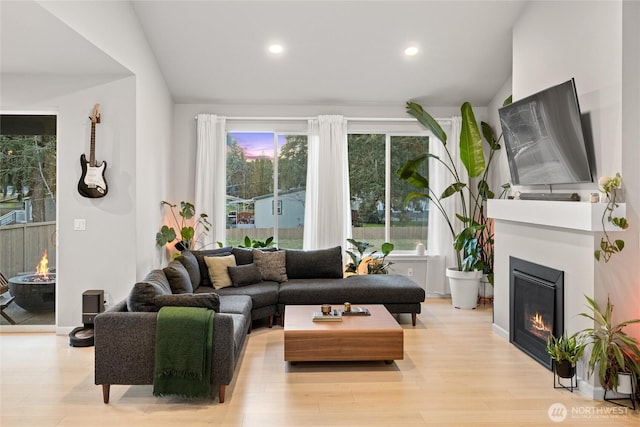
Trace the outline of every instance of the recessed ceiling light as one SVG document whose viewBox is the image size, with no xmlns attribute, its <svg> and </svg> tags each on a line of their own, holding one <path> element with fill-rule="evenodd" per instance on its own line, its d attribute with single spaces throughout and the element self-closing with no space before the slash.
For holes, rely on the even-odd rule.
<svg viewBox="0 0 640 427">
<path fill-rule="evenodd" d="M 276 54 L 279 54 L 283 52 L 284 51 L 284 47 L 280 44 L 275 43 L 277 44 L 271 44 L 268 48 L 269 52 Z"/>
<path fill-rule="evenodd" d="M 407 56 L 415 56 L 418 52 L 419 51 L 417 47 L 413 46 L 409 46 L 404 50 L 404 54 Z"/>
</svg>

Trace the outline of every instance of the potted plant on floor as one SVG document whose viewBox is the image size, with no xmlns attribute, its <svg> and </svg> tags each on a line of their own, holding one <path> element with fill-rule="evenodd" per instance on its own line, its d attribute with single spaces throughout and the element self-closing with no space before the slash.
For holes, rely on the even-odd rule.
<svg viewBox="0 0 640 427">
<path fill-rule="evenodd" d="M 177 250 L 182 251 L 190 249 L 192 245 L 197 239 L 197 233 L 200 228 L 202 229 L 201 233 L 206 234 L 209 230 L 211 224 L 208 220 L 208 214 L 202 213 L 195 220 L 191 220 L 195 217 L 195 208 L 193 204 L 184 201 L 180 202 L 179 221 L 175 211 L 178 206 L 162 200 L 161 206 L 169 206 L 174 220 L 174 224 L 179 227 L 178 230 L 180 234 L 179 239 L 174 246 Z M 156 235 L 156 244 L 161 247 L 179 238 L 173 226 L 163 225 Z"/>
<path fill-rule="evenodd" d="M 484 212 L 486 200 L 495 197 L 487 182 L 489 169 L 497 151 L 501 149 L 499 142 L 488 123 L 482 122 L 482 133 L 489 147 L 489 159 L 485 160 L 481 136 L 471 104 L 467 101 L 461 106 L 462 124 L 460 135 L 460 159 L 469 177 L 468 182 L 462 182 L 460 175 L 447 144 L 447 136 L 436 120 L 417 103 L 407 102 L 407 112 L 414 117 L 442 143 L 447 158 L 442 159 L 430 153 L 423 154 L 417 158 L 408 161 L 396 172 L 399 178 L 409 183 L 417 189 L 406 197 L 405 204 L 415 198 L 428 198 L 431 207 L 435 207 L 443 216 L 451 233 L 456 254 L 456 266 L 447 269 L 451 290 L 453 307 L 471 309 L 477 306 L 479 282 L 484 272 L 493 275 L 492 271 L 486 271 L 483 259 L 484 244 L 480 235 L 486 227 L 487 218 Z M 428 178 L 421 175 L 418 170 L 426 159 L 432 159 L 442 164 L 450 176 L 452 181 L 441 194 L 436 194 L 430 185 Z M 444 207 L 443 200 L 453 196 L 459 197 L 462 210 L 453 217 Z M 462 223 L 461 231 L 457 232 L 454 224 L 456 220 Z M 503 105 L 512 102 L 510 96 Z M 477 184 L 473 185 L 474 179 Z"/>
<path fill-rule="evenodd" d="M 607 391 L 614 391 L 627 394 L 632 394 L 632 385 L 640 374 L 640 350 L 638 346 L 638 340 L 622 331 L 626 326 L 631 324 L 640 323 L 640 319 L 629 320 L 614 324 L 612 320 L 613 306 L 608 298 L 604 312 L 594 300 L 586 296 L 590 313 L 581 313 L 580 315 L 594 321 L 594 327 L 586 329 L 582 332 L 591 345 L 591 355 L 588 362 L 588 375 L 590 376 L 597 370 L 600 383 L 605 390 L 605 399 Z"/>
<path fill-rule="evenodd" d="M 576 363 L 583 353 L 586 346 L 583 338 L 579 332 L 569 337 L 565 333 L 557 338 L 551 334 L 548 340 L 546 346 L 547 353 L 550 355 L 554 362 L 555 373 L 562 378 L 571 378 L 575 375 Z"/>
</svg>

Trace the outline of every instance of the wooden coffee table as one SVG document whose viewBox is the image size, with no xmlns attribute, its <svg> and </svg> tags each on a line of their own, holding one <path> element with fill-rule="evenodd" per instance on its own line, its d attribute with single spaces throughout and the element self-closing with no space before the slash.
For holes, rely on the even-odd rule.
<svg viewBox="0 0 640 427">
<path fill-rule="evenodd" d="M 313 311 L 320 311 L 320 305 L 294 305 L 285 307 L 284 338 L 284 360 L 292 362 L 307 361 L 359 361 L 382 360 L 390 363 L 394 360 L 403 360 L 403 329 L 383 305 L 361 305 L 369 309 L 371 316 L 343 316 L 342 322 L 316 322 L 312 321 Z"/>
</svg>

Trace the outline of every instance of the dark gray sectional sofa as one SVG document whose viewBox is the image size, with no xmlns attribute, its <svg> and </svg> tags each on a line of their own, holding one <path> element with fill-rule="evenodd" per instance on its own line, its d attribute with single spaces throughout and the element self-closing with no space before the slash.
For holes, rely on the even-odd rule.
<svg viewBox="0 0 640 427">
<path fill-rule="evenodd" d="M 214 321 L 212 370 L 211 385 L 217 387 L 220 403 L 224 402 L 226 385 L 230 383 L 253 320 L 267 319 L 270 328 L 277 314 L 283 319 L 286 305 L 356 304 L 383 304 L 392 313 L 411 313 L 413 326 L 425 297 L 425 290 L 408 278 L 400 275 L 366 275 L 343 278 L 342 248 L 338 247 L 314 251 L 292 250 L 261 252 L 245 248 L 225 247 L 212 250 L 185 252 L 165 268 L 151 271 L 144 279 L 134 285 L 127 299 L 117 304 L 95 318 L 95 384 L 103 386 L 103 401 L 108 404 L 111 384 L 133 385 L 140 384 L 153 384 L 156 323 L 157 312 L 162 305 L 182 305 L 205 306 L 215 310 Z M 209 263 L 235 261 L 233 266 L 225 267 L 232 280 L 231 284 L 210 281 L 211 272 L 215 273 Z"/>
</svg>

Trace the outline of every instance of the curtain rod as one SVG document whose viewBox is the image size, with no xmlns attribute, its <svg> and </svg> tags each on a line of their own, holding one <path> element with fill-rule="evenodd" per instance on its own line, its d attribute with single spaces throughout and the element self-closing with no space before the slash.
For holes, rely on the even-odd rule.
<svg viewBox="0 0 640 427">
<path fill-rule="evenodd" d="M 245 120 L 266 121 L 300 121 L 314 119 L 318 116 L 312 117 L 247 117 L 237 116 L 235 117 L 226 117 L 227 120 L 232 120 L 241 121 Z M 348 121 L 375 121 L 373 122 L 382 121 L 414 122 L 417 120 L 414 118 L 374 118 L 352 117 L 343 117 Z M 196 115 L 194 118 L 195 119 L 199 118 Z"/>
</svg>

